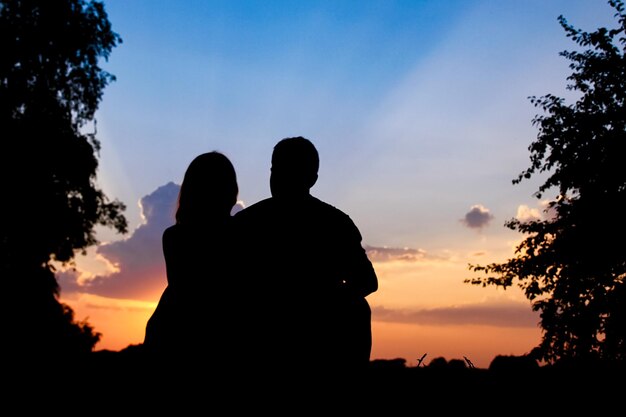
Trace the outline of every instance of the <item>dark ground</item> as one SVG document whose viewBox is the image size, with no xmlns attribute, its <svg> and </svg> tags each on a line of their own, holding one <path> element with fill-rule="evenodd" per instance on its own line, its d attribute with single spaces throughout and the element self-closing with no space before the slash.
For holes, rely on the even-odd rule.
<svg viewBox="0 0 626 417">
<path fill-rule="evenodd" d="M 603 364 L 523 368 L 512 365 L 498 369 L 481 369 L 441 364 L 437 366 L 405 367 L 402 360 L 372 361 L 369 368 L 358 374 L 340 375 L 294 367 L 280 372 L 273 368 L 254 369 L 242 366 L 236 368 L 219 362 L 202 365 L 180 362 L 166 366 L 162 363 L 147 360 L 140 355 L 120 352 L 100 351 L 79 359 L 37 364 L 37 360 L 6 361 L 3 374 L 2 407 L 7 407 L 13 400 L 20 414 L 45 410 L 87 415 L 136 412 L 142 415 L 175 411 L 176 415 L 205 414 L 232 415 L 270 414 L 289 415 L 331 415 L 342 414 L 421 415 L 463 413 L 557 415 L 623 415 L 626 399 L 626 369 L 623 365 Z"/>
</svg>

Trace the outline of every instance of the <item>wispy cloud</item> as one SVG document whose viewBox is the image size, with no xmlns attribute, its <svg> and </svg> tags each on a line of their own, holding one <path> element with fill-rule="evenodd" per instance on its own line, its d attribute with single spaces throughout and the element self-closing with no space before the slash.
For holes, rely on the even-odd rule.
<svg viewBox="0 0 626 417">
<path fill-rule="evenodd" d="M 426 257 L 426 252 L 420 249 L 405 248 L 381 247 L 377 247 L 366 245 L 363 247 L 366 249 L 368 256 L 372 262 L 387 262 L 399 260 L 409 262 L 415 262 Z"/>
<path fill-rule="evenodd" d="M 532 311 L 528 303 L 499 301 L 426 309 L 391 309 L 380 306 L 372 307 L 372 319 L 377 321 L 429 325 L 485 325 L 499 327 L 537 327 L 539 320 L 539 314 Z"/>
</svg>

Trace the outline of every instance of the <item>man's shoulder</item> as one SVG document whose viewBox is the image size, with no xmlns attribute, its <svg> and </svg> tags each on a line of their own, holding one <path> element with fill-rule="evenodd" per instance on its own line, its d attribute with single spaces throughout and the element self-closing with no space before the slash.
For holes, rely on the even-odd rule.
<svg viewBox="0 0 626 417">
<path fill-rule="evenodd" d="M 338 222 L 353 222 L 348 214 L 335 206 L 311 195 L 305 199 L 293 201 L 293 205 L 286 204 L 284 200 L 280 202 L 270 197 L 255 203 L 239 211 L 233 216 L 236 222 L 240 223 L 255 219 L 287 215 L 330 220 L 334 220 Z"/>
<path fill-rule="evenodd" d="M 244 208 L 235 214 L 235 216 L 239 216 L 248 214 L 251 212 L 265 208 L 271 206 L 274 200 L 270 197 L 264 199 L 254 203 Z"/>
<path fill-rule="evenodd" d="M 329 216 L 333 216 L 340 219 L 349 220 L 349 215 L 337 207 L 316 197 L 311 197 L 311 204 L 314 209 Z"/>
<path fill-rule="evenodd" d="M 272 198 L 266 198 L 255 203 L 240 210 L 234 214 L 233 219 L 235 222 L 251 218 L 252 217 L 257 216 L 272 209 L 273 205 L 273 201 Z"/>
</svg>

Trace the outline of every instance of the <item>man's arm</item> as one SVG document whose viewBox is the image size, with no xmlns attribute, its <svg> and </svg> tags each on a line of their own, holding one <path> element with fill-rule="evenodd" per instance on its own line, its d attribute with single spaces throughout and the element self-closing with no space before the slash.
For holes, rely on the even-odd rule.
<svg viewBox="0 0 626 417">
<path fill-rule="evenodd" d="M 348 270 L 345 276 L 347 288 L 354 292 L 360 296 L 365 297 L 378 290 L 378 281 L 376 273 L 366 251 L 362 245 L 362 237 L 359 230 L 352 220 L 348 217 L 348 223 L 346 235 L 346 258 Z"/>
</svg>

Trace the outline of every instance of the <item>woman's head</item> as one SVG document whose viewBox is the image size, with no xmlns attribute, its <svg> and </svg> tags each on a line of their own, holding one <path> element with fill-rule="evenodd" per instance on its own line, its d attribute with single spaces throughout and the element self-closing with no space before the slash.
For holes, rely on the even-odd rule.
<svg viewBox="0 0 626 417">
<path fill-rule="evenodd" d="M 180 188 L 176 218 L 176 223 L 189 223 L 202 222 L 209 217 L 228 216 L 237 200 L 238 188 L 236 172 L 232 163 L 223 153 L 213 151 L 199 155 L 191 162 L 186 171 Z"/>
</svg>

